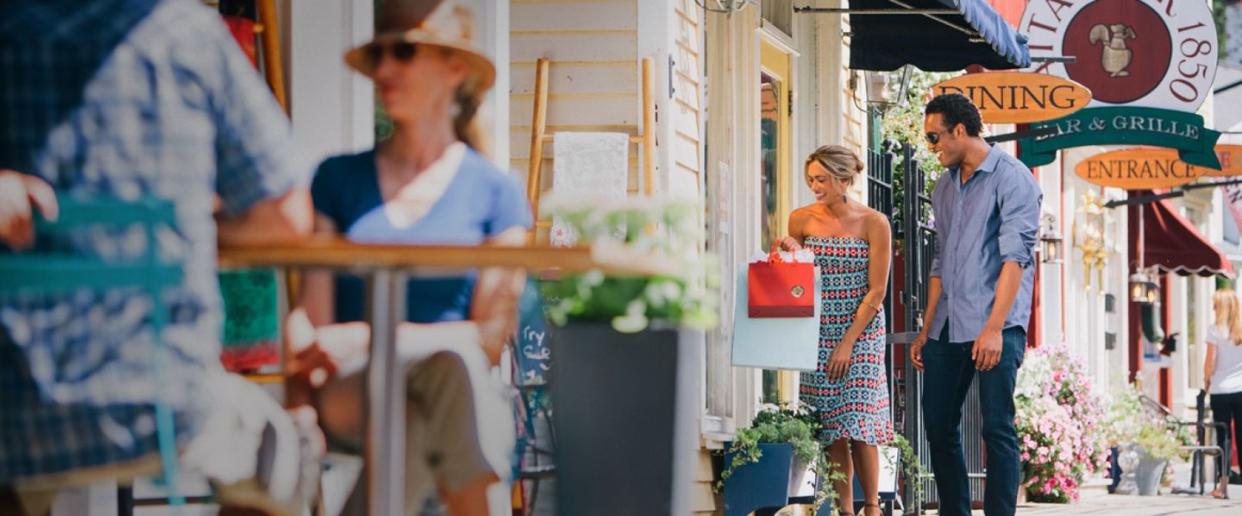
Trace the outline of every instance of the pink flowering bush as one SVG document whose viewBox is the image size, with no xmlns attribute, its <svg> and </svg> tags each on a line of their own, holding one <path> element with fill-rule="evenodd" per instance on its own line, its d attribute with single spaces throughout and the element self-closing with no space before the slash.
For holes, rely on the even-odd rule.
<svg viewBox="0 0 1242 516">
<path fill-rule="evenodd" d="M 1027 350 L 1023 365 L 1019 370 L 1015 395 L 1016 424 L 1024 478 L 1022 487 L 1032 501 L 1066 503 L 1078 500 L 1080 486 L 1085 476 L 1105 466 L 1108 451 L 1102 423 L 1104 413 L 1099 395 L 1095 392 L 1086 372 L 1085 364 L 1063 344 L 1053 344 Z"/>
</svg>

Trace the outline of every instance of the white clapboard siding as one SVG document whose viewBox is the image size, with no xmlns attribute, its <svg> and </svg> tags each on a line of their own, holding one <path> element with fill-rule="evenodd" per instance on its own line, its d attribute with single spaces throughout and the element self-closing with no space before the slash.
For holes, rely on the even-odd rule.
<svg viewBox="0 0 1242 516">
<path fill-rule="evenodd" d="M 673 17 L 675 44 L 672 50 L 674 65 L 673 73 L 674 97 L 670 104 L 670 120 L 673 125 L 673 134 L 671 144 L 672 168 L 669 172 L 668 183 L 671 194 L 696 197 L 700 195 L 700 177 L 702 170 L 702 137 L 700 104 L 702 79 L 702 66 L 699 49 L 702 36 L 701 11 L 691 2 L 679 0 L 673 3 L 675 12 Z"/>
<path fill-rule="evenodd" d="M 511 15 L 511 32 L 563 32 L 637 30 L 636 3 L 632 0 L 610 0 L 594 2 L 545 2 L 513 5 L 513 11 Z"/>
<path fill-rule="evenodd" d="M 511 131 L 511 165 L 524 180 L 529 167 L 529 150 L 534 98 L 534 84 L 537 58 L 550 58 L 546 132 L 589 131 L 636 133 L 641 117 L 639 68 L 637 52 L 638 0 L 514 0 L 511 5 L 510 117 Z M 545 191 L 552 185 L 552 144 L 545 144 L 541 189 Z M 639 146 L 633 144 L 630 148 L 630 191 L 637 191 Z"/>
<path fill-rule="evenodd" d="M 633 94 L 639 91 L 639 69 L 631 59 L 617 62 L 559 62 L 549 68 L 549 92 L 555 94 L 591 94 L 626 93 Z M 510 68 L 511 94 L 534 94 L 535 63 L 515 63 Z"/>
<path fill-rule="evenodd" d="M 636 61 L 637 32 L 631 30 L 617 31 L 511 32 L 511 62 L 520 63 L 534 63 L 539 57 L 546 57 L 556 62 Z M 514 10 L 521 9 L 522 5 L 513 5 Z"/>
</svg>

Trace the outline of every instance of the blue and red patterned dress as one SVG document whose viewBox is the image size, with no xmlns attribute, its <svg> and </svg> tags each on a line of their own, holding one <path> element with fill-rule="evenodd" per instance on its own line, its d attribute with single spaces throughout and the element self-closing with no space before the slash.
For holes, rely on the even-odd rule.
<svg viewBox="0 0 1242 516">
<path fill-rule="evenodd" d="M 832 442 L 842 438 L 874 445 L 889 443 L 893 436 L 885 360 L 886 346 L 885 314 L 881 311 L 870 322 L 854 344 L 847 373 L 843 378 L 834 381 L 827 378 L 826 369 L 831 354 L 854 321 L 858 309 L 868 290 L 869 244 L 859 237 L 805 237 L 804 247 L 814 253 L 821 278 L 821 329 L 817 371 L 800 373 L 800 402 L 818 410 L 822 426 L 818 435 L 823 442 Z"/>
</svg>

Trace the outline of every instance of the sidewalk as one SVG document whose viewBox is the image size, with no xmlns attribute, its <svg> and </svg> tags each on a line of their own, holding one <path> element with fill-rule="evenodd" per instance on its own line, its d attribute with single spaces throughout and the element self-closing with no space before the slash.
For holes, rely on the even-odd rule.
<svg viewBox="0 0 1242 516">
<path fill-rule="evenodd" d="M 1149 497 L 1129 495 L 1109 495 L 1104 487 L 1091 487 L 1083 490 L 1079 502 L 1075 504 L 1041 504 L 1031 503 L 1020 505 L 1017 514 L 1024 516 L 1065 515 L 1071 514 L 1082 515 L 1124 514 L 1126 516 L 1147 516 L 1190 514 L 1210 516 L 1242 515 L 1242 486 L 1232 486 L 1232 500 L 1219 500 L 1206 496 L 1198 496 L 1165 494 Z M 983 511 L 975 511 L 975 514 L 982 515 Z"/>
<path fill-rule="evenodd" d="M 1229 490 L 1232 499 L 1220 500 L 1208 496 L 1171 494 L 1172 488 L 1161 488 L 1159 496 L 1111 495 L 1107 493 L 1108 480 L 1101 478 L 1088 480 L 1082 490 L 1079 501 L 1073 504 L 1055 504 L 1025 503 L 1019 506 L 1017 514 L 1021 516 L 1072 515 L 1103 515 L 1154 516 L 1190 514 L 1208 516 L 1242 515 L 1242 486 L 1232 485 Z M 1185 464 L 1174 465 L 1175 486 L 1181 487 L 1188 483 L 1189 472 Z M 977 515 L 983 516 L 983 511 L 973 511 Z"/>
</svg>

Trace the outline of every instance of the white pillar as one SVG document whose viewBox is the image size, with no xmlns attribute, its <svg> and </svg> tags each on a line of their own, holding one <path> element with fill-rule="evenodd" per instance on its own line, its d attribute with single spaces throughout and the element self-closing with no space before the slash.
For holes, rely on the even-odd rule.
<svg viewBox="0 0 1242 516">
<path fill-rule="evenodd" d="M 370 39 L 373 33 L 374 6 L 372 0 L 329 1 L 325 0 L 300 0 L 288 3 L 289 23 L 289 84 L 293 135 L 300 151 L 308 161 L 315 163 L 330 155 L 364 150 L 374 145 L 374 95 L 371 81 L 348 68 L 343 61 L 345 51 Z"/>
</svg>

